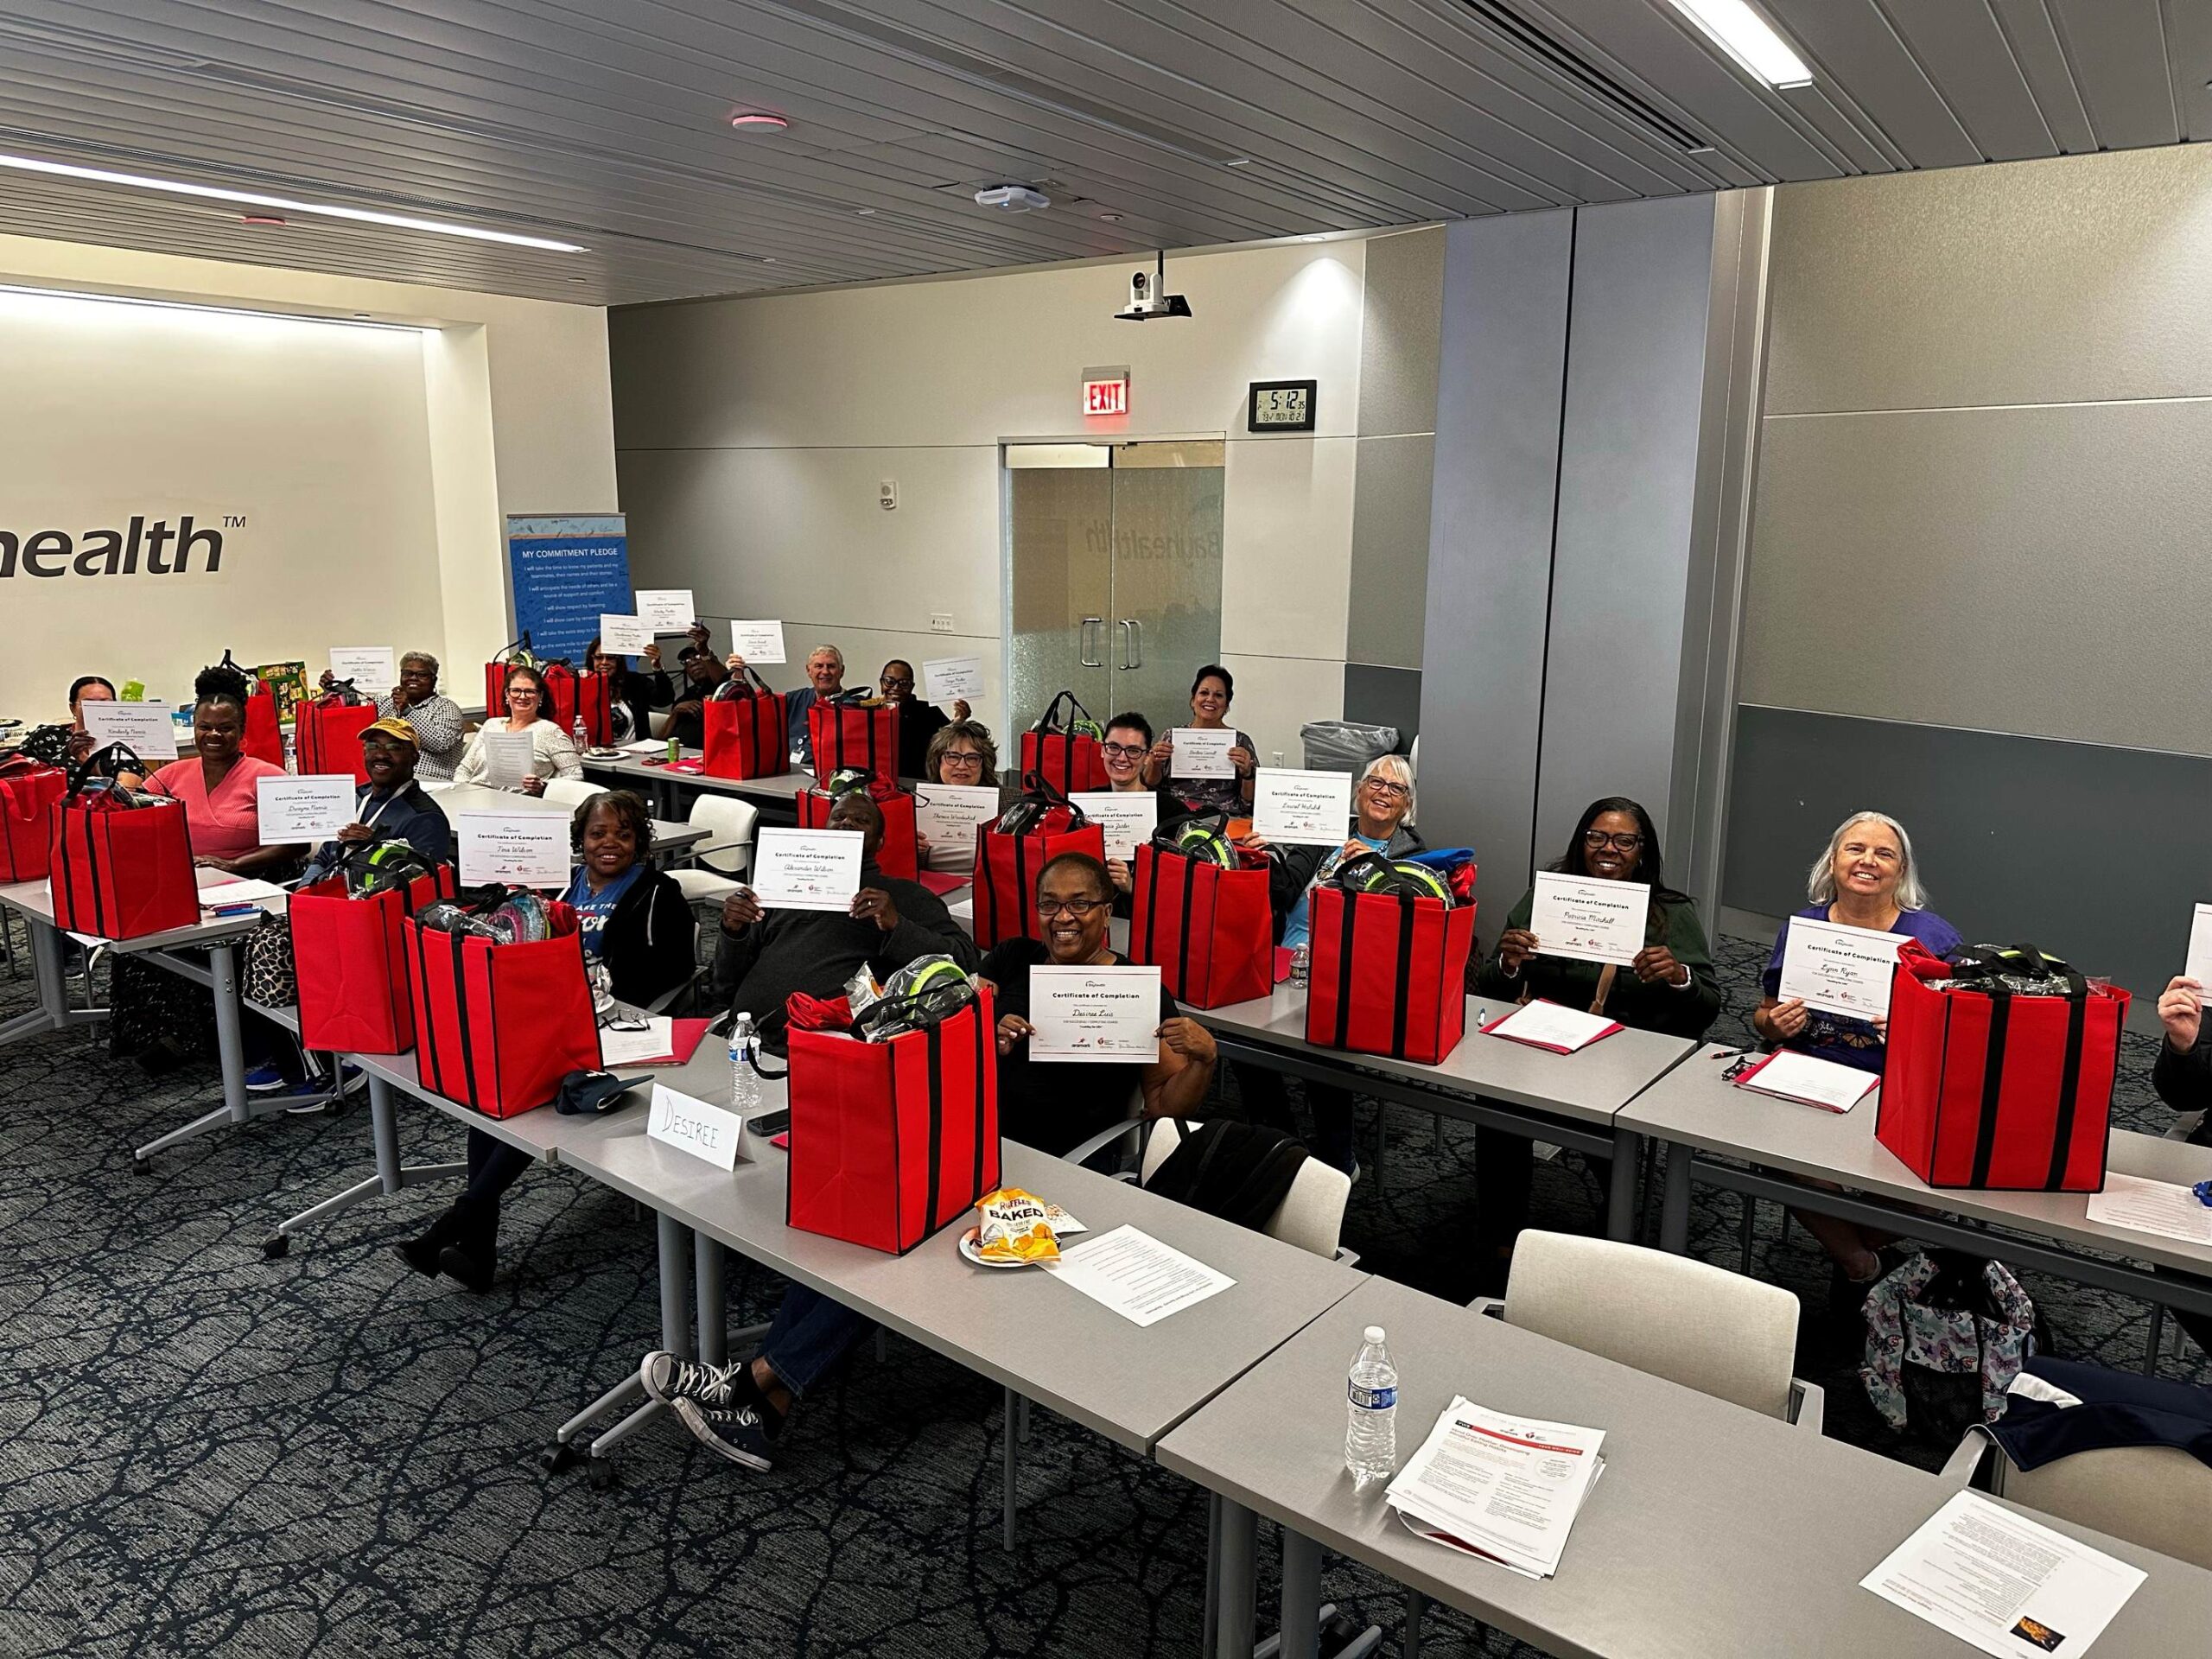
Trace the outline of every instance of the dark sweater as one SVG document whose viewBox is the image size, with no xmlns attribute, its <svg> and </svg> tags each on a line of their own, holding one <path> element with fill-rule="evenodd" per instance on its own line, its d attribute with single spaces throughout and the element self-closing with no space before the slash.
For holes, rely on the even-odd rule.
<svg viewBox="0 0 2212 1659">
<path fill-rule="evenodd" d="M 981 960 L 974 943 L 938 897 L 917 882 L 887 877 L 872 862 L 861 870 L 861 886 L 887 892 L 899 913 L 899 925 L 887 933 L 872 920 L 837 912 L 772 909 L 762 921 L 737 933 L 721 932 L 714 968 L 714 990 L 759 1022 L 772 1014 L 780 1017 L 788 996 L 797 991 L 826 998 L 842 995 L 847 982 L 864 964 L 880 981 L 921 956 L 946 954 L 972 974 Z"/>
<path fill-rule="evenodd" d="M 932 704 L 910 696 L 899 703 L 899 775 L 903 779 L 919 779 L 925 776 L 925 761 L 929 743 L 937 732 L 950 723 L 947 715 Z"/>
<path fill-rule="evenodd" d="M 2162 1033 L 2152 1076 L 2152 1087 L 2162 1102 L 2181 1113 L 2202 1111 L 2207 1113 L 2189 1138 L 2192 1144 L 2212 1147 L 2212 1016 L 2201 1021 L 2198 1038 L 2193 1047 L 2185 1052 L 2177 1052 Z"/>
<path fill-rule="evenodd" d="M 1663 944 L 1693 976 L 1688 987 L 1644 982 L 1627 966 L 1618 966 L 1601 1013 L 1627 1027 L 1692 1039 L 1700 1038 L 1719 1015 L 1723 996 L 1711 965 L 1710 952 L 1693 905 L 1686 900 L 1659 903 L 1647 925 L 1646 944 Z M 1484 996 L 1509 1001 L 1520 1000 L 1523 993 L 1580 1010 L 1589 1011 L 1605 964 L 1538 954 L 1524 960 L 1517 976 L 1507 976 L 1495 948 L 1474 976 L 1476 990 Z M 1503 931 L 1528 928 L 1533 907 L 1533 890 L 1509 912 Z"/>
<path fill-rule="evenodd" d="M 665 873 L 649 868 L 614 906 L 602 934 L 601 959 L 608 969 L 615 997 L 633 1006 L 644 1006 L 688 979 L 694 969 L 695 919 L 680 887 Z"/>
</svg>

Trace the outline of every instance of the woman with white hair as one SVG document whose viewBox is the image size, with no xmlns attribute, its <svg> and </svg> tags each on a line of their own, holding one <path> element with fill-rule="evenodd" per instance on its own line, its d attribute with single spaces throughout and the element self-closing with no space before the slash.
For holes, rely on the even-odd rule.
<svg viewBox="0 0 2212 1659">
<path fill-rule="evenodd" d="M 1412 770 L 1405 756 L 1392 753 L 1377 757 L 1365 766 L 1353 791 L 1354 815 L 1347 840 L 1336 849 L 1315 845 L 1268 849 L 1272 862 L 1270 895 L 1280 945 L 1293 948 L 1309 943 L 1311 890 L 1332 879 L 1346 859 L 1374 852 L 1400 859 L 1427 849 L 1413 823 L 1416 805 Z M 1351 1094 L 1344 1090 L 1307 1081 L 1304 1089 L 1316 1123 L 1312 1151 L 1321 1160 L 1357 1177 Z M 1247 1068 L 1238 1071 L 1249 1117 L 1289 1132 L 1292 1127 L 1281 1074 Z M 1256 839 L 1247 845 L 1265 848 L 1268 844 Z"/>
<path fill-rule="evenodd" d="M 1864 928 L 1915 939 L 1933 954 L 1947 957 L 1961 946 L 1961 937 L 1946 920 L 1928 907 L 1908 834 L 1897 821 L 1879 811 L 1861 810 L 1842 821 L 1808 874 L 1808 905 L 1783 924 L 1762 978 L 1764 999 L 1753 1015 L 1753 1027 L 1768 1043 L 1878 1074 L 1885 1059 L 1885 1021 L 1871 1021 L 1809 1009 L 1801 999 L 1779 999 L 1780 977 L 1791 920 L 1805 918 Z M 1840 1219 L 1792 1211 L 1821 1243 L 1853 1289 L 1864 1289 L 1883 1271 L 1876 1250 L 1889 1238 Z"/>
</svg>

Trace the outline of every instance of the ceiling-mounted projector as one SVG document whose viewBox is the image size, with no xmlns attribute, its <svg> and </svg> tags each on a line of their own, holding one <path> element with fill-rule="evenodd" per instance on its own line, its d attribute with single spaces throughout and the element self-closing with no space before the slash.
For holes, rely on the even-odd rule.
<svg viewBox="0 0 2212 1659">
<path fill-rule="evenodd" d="M 1046 210 L 1051 205 L 1050 198 L 1038 190 L 1021 185 L 1003 185 L 978 190 L 973 198 L 979 206 L 1017 213 Z"/>
<path fill-rule="evenodd" d="M 1161 318 L 1189 317 L 1193 315 L 1186 298 L 1181 295 L 1165 292 L 1164 250 L 1159 252 L 1155 273 L 1147 273 L 1140 270 L 1131 275 L 1128 308 L 1114 314 L 1116 320 L 1141 321 Z"/>
</svg>

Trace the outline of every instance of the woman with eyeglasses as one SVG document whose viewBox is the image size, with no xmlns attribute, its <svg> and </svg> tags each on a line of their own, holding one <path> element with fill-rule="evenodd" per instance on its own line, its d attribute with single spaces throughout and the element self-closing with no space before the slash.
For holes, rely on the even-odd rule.
<svg viewBox="0 0 2212 1659">
<path fill-rule="evenodd" d="M 1504 930 L 1490 957 L 1470 973 L 1471 988 L 1489 998 L 1522 1001 L 1541 999 L 1602 1014 L 1631 1028 L 1699 1039 L 1719 1016 L 1723 999 L 1693 900 L 1666 885 L 1659 837 L 1648 811 L 1636 801 L 1617 797 L 1598 800 L 1586 807 L 1552 871 L 1580 878 L 1640 883 L 1650 887 L 1644 946 L 1628 967 L 1543 954 L 1541 940 L 1530 930 L 1534 893 L 1524 894 L 1508 915 Z M 1532 1173 L 1532 1142 L 1509 1132 L 1477 1128 L 1477 1235 L 1489 1275 L 1484 1288 L 1499 1287 L 1515 1243 L 1527 1221 Z"/>
<path fill-rule="evenodd" d="M 618 745 L 651 736 L 651 710 L 673 705 L 675 687 L 663 665 L 658 644 L 649 642 L 639 659 L 644 668 L 630 670 L 624 657 L 604 651 L 597 636 L 588 644 L 583 655 L 583 674 L 599 676 L 607 681 L 612 741 Z"/>
<path fill-rule="evenodd" d="M 924 782 L 962 787 L 1002 788 L 995 742 L 987 727 L 964 716 L 938 728 L 928 741 L 920 775 Z M 927 836 L 916 834 L 918 860 L 921 868 L 948 872 L 973 870 L 974 842 L 932 842 Z"/>
<path fill-rule="evenodd" d="M 1249 814 L 1255 786 L 1255 753 L 1251 738 L 1236 729 L 1228 756 L 1236 775 L 1227 778 L 1177 778 L 1172 736 L 1161 734 L 1145 765 L 1145 781 L 1172 794 L 1189 814 L 1218 812 L 1235 817 Z M 1226 729 L 1226 717 L 1234 696 L 1234 680 L 1229 670 L 1217 664 L 1202 667 L 1194 678 L 1191 692 L 1192 728 L 1211 731 Z"/>
<path fill-rule="evenodd" d="M 1340 847 L 1301 846 L 1274 848 L 1255 838 L 1244 844 L 1268 851 L 1271 861 L 1270 895 L 1280 945 L 1291 950 L 1309 942 L 1311 893 L 1332 879 L 1347 859 L 1373 853 L 1400 859 L 1427 849 L 1413 823 L 1416 804 L 1411 766 L 1404 756 L 1385 753 L 1367 764 L 1354 790 L 1351 834 Z M 1308 1081 L 1303 1086 L 1316 1126 L 1310 1149 L 1319 1157 L 1357 1179 L 1351 1094 L 1341 1089 Z M 1281 1074 L 1253 1067 L 1241 1067 L 1237 1071 L 1249 1115 L 1254 1121 L 1294 1134 Z"/>
<path fill-rule="evenodd" d="M 1154 747 L 1154 728 L 1141 712 L 1128 711 L 1114 715 L 1106 725 L 1100 747 L 1110 791 L 1119 792 L 1153 792 L 1157 798 L 1157 823 L 1163 826 L 1191 815 L 1179 798 L 1165 787 L 1154 788 L 1145 781 L 1146 761 Z M 1128 917 L 1134 883 L 1131 861 L 1109 858 L 1106 864 L 1116 889 L 1115 914 Z"/>
<path fill-rule="evenodd" d="M 547 779 L 581 777 L 583 760 L 572 738 L 551 715 L 551 702 L 543 678 L 536 668 L 522 664 L 509 667 L 503 684 L 508 713 L 504 718 L 487 719 L 472 741 L 454 776 L 455 784 L 481 784 L 489 766 L 485 738 L 494 732 L 527 734 L 531 745 L 531 763 L 518 787 L 527 795 L 543 795 Z"/>
</svg>

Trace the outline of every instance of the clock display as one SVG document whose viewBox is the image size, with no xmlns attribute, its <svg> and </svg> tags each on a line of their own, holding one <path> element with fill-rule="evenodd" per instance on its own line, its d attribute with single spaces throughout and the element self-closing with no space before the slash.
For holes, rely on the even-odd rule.
<svg viewBox="0 0 2212 1659">
<path fill-rule="evenodd" d="M 1312 431 L 1315 429 L 1316 379 L 1250 383 L 1249 397 L 1248 431 Z"/>
</svg>

